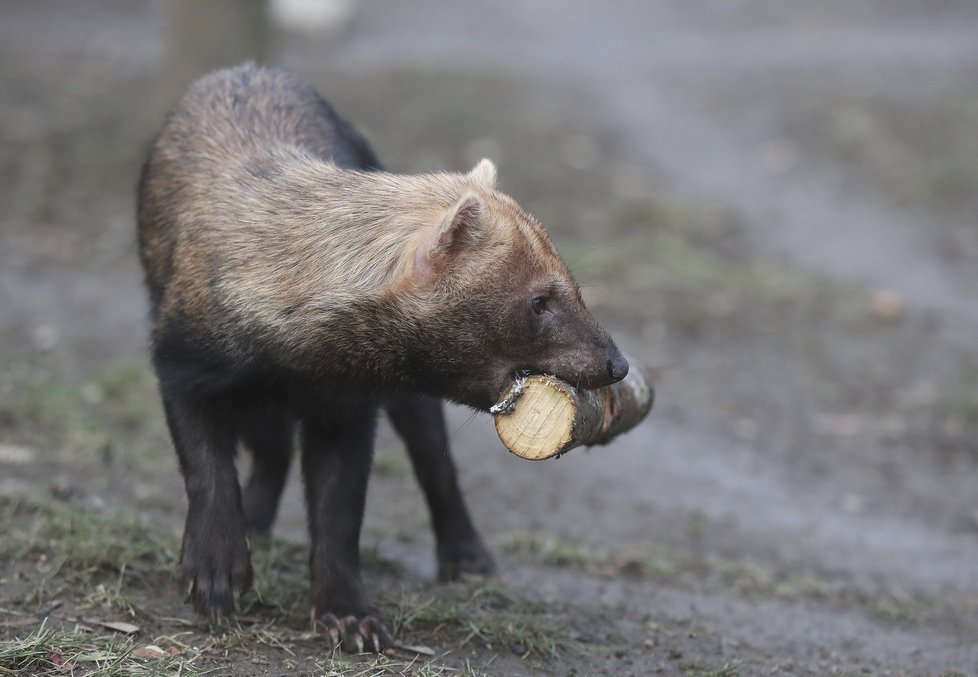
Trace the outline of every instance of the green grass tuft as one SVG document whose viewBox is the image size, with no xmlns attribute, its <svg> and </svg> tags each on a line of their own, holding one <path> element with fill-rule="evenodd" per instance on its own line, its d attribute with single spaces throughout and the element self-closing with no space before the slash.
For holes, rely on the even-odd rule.
<svg viewBox="0 0 978 677">
<path fill-rule="evenodd" d="M 452 585 L 439 591 L 437 596 L 410 589 L 403 589 L 399 597 L 385 601 L 395 634 L 427 636 L 437 635 L 459 646 L 474 642 L 490 650 L 505 649 L 522 656 L 555 657 L 563 652 L 575 649 L 575 644 L 565 627 L 550 613 L 545 605 L 518 598 L 497 583 L 489 581 L 474 581 Z"/>
<path fill-rule="evenodd" d="M 133 463 L 148 470 L 157 469 L 161 460 L 170 463 L 172 455 L 159 452 L 170 447 L 154 378 L 148 364 L 126 358 L 98 371 L 81 383 L 59 376 L 55 367 L 42 361 L 0 363 L 0 437 L 42 450 L 45 455 L 104 465 L 115 463 Z"/>
<path fill-rule="evenodd" d="M 22 497 L 0 496 L 0 516 L 7 527 L 0 535 L 0 550 L 11 562 L 24 561 L 31 562 L 38 577 L 33 594 L 34 602 L 41 603 L 52 598 L 64 585 L 86 591 L 90 602 L 111 608 L 132 610 L 133 606 L 123 595 L 123 588 L 134 581 L 144 585 L 154 585 L 162 578 L 169 578 L 175 567 L 178 545 L 175 538 L 158 535 L 143 525 L 128 519 Z"/>
</svg>

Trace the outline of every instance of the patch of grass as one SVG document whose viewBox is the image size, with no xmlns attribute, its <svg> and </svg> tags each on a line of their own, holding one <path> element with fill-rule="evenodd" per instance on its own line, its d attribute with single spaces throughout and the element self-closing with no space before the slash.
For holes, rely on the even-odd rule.
<svg viewBox="0 0 978 677">
<path fill-rule="evenodd" d="M 656 552 L 635 556 L 626 556 L 613 559 L 614 567 L 625 577 L 665 582 L 676 581 L 682 573 L 683 563 L 671 555 L 663 552 Z"/>
<path fill-rule="evenodd" d="M 570 541 L 552 536 L 528 532 L 519 532 L 511 534 L 503 544 L 504 549 L 508 552 L 537 559 L 547 566 L 569 569 L 584 572 L 593 572 L 602 562 L 602 558 L 591 549 Z"/>
<path fill-rule="evenodd" d="M 612 578 L 619 577 L 665 581 L 673 581 L 678 578 L 684 567 L 688 568 L 691 562 L 684 562 L 670 554 L 662 551 L 635 554 L 605 553 L 588 546 L 552 536 L 526 532 L 518 532 L 509 535 L 502 544 L 503 549 L 510 553 L 537 561 L 546 566 L 577 571 L 586 574 Z"/>
<path fill-rule="evenodd" d="M 308 585 L 308 548 L 302 545 L 267 537 L 253 539 L 252 548 L 252 564 L 254 571 L 254 589 L 243 600 L 243 614 L 255 613 L 263 608 L 272 610 L 298 626 L 308 623 L 308 610 L 305 604 Z"/>
<path fill-rule="evenodd" d="M 920 610 L 917 606 L 926 605 L 923 601 L 919 600 L 915 603 L 900 600 L 891 595 L 883 594 L 866 598 L 863 604 L 869 613 L 882 620 L 892 622 L 910 621 L 915 619 Z"/>
<path fill-rule="evenodd" d="M 412 675 L 418 677 L 443 677 L 449 675 L 474 676 L 484 674 L 468 666 L 456 668 L 420 657 L 350 656 L 337 651 L 322 651 L 322 637 L 311 633 L 300 633 L 267 625 L 258 625 L 230 630 L 220 635 L 188 637 L 186 633 L 152 639 L 152 645 L 162 649 L 161 655 L 144 659 L 139 654 L 149 640 L 118 634 L 96 634 L 81 625 L 69 630 L 49 628 L 45 623 L 22 639 L 0 640 L 0 674 L 131 676 L 228 674 L 247 674 L 267 671 L 273 666 L 287 672 L 317 670 L 316 674 L 343 677 Z"/>
<path fill-rule="evenodd" d="M 170 461 L 169 455 L 159 453 L 169 445 L 154 377 L 147 364 L 139 361 L 122 360 L 95 373 L 81 383 L 68 380 L 58 374 L 54 367 L 42 361 L 0 363 L 0 434 L 3 438 L 42 450 L 44 454 L 103 464 L 132 463 L 151 469 L 157 468 L 161 458 Z"/>
<path fill-rule="evenodd" d="M 435 637 L 458 646 L 464 646 L 471 642 L 490 650 L 504 649 L 521 656 L 554 657 L 565 651 L 575 650 L 576 646 L 566 629 L 545 605 L 517 597 L 497 583 L 490 581 L 476 581 L 456 584 L 440 590 L 436 597 L 411 589 L 402 589 L 399 597 L 384 600 L 395 634 L 409 633 L 423 637 Z"/>
<path fill-rule="evenodd" d="M 0 550 L 11 562 L 28 561 L 38 576 L 32 602 L 41 604 L 64 591 L 84 591 L 86 605 L 106 610 L 127 611 L 131 617 L 139 606 L 131 599 L 145 591 L 173 585 L 180 546 L 177 537 L 163 534 L 127 517 L 102 513 L 94 510 L 20 497 L 0 496 L 0 518 L 7 527 L 0 535 Z M 276 539 L 262 538 L 255 541 L 252 556 L 255 578 L 254 590 L 243 599 L 243 615 L 270 610 L 299 624 L 306 623 L 305 594 L 308 585 L 307 550 L 305 546 Z"/>
<path fill-rule="evenodd" d="M 0 363 L 0 426 L 8 435 L 25 436 L 38 429 L 61 428 L 66 417 L 70 416 L 78 395 L 54 376 L 52 371 L 36 364 L 19 362 Z"/>
<path fill-rule="evenodd" d="M 703 590 L 710 589 L 734 593 L 745 599 L 814 600 L 846 608 L 855 608 L 883 621 L 892 622 L 960 616 L 961 609 L 973 610 L 978 600 L 960 600 L 957 612 L 933 598 L 892 594 L 885 589 L 872 593 L 848 589 L 842 582 L 794 567 L 771 567 L 755 562 L 715 557 L 684 556 L 661 547 L 645 553 L 608 553 L 577 543 L 538 534 L 522 532 L 509 535 L 502 545 L 507 552 L 549 567 L 568 569 L 596 577 L 658 582 L 683 588 Z"/>
<path fill-rule="evenodd" d="M 43 623 L 23 639 L 0 640 L 0 672 L 13 674 L 48 675 L 99 675 L 105 677 L 140 675 L 146 676 L 179 674 L 189 676 L 206 674 L 209 670 L 198 669 L 193 664 L 198 656 L 164 652 L 159 658 L 143 659 L 134 657 L 133 653 L 138 647 L 135 638 L 117 634 L 99 635 L 78 629 L 70 631 L 51 629 Z"/>
<path fill-rule="evenodd" d="M 334 652 L 327 660 L 316 662 L 316 669 L 325 677 L 399 677 L 403 676 L 422 677 L 480 677 L 486 674 L 468 665 L 458 668 L 440 664 L 419 658 L 412 660 L 393 659 L 381 656 L 368 658 L 348 656 Z"/>
<path fill-rule="evenodd" d="M 725 664 L 722 668 L 718 669 L 707 667 L 699 663 L 684 663 L 681 667 L 683 674 L 689 677 L 735 677 L 740 674 L 740 668 L 738 664 L 732 663 Z"/>
<path fill-rule="evenodd" d="M 175 538 L 162 536 L 131 520 L 24 498 L 0 496 L 0 513 L 7 528 L 0 535 L 0 550 L 13 562 L 23 560 L 31 562 L 39 576 L 33 596 L 38 604 L 50 599 L 64 586 L 88 591 L 90 603 L 98 603 L 109 608 L 132 610 L 133 606 L 122 593 L 125 585 L 135 582 L 145 586 L 153 585 L 163 577 L 169 577 L 175 566 L 178 545 Z"/>
<path fill-rule="evenodd" d="M 909 442 L 914 446 L 929 452 L 936 451 L 946 455 L 962 455 L 978 461 L 978 395 L 970 391 L 961 392 L 944 392 L 930 405 L 911 409 L 904 414 L 908 426 L 907 435 Z M 976 378 L 972 377 L 969 382 L 974 383 Z"/>
<path fill-rule="evenodd" d="M 783 599 L 825 599 L 829 593 L 829 584 L 793 569 L 774 569 L 751 563 L 718 559 L 711 559 L 707 565 L 710 570 L 710 575 L 720 581 L 725 588 L 736 590 L 742 597 L 773 597 Z"/>
<path fill-rule="evenodd" d="M 338 675 L 478 675 L 470 666 L 451 668 L 430 660 L 378 657 L 349 657 L 336 652 L 323 659 L 324 639 L 309 627 L 307 600 L 307 547 L 275 539 L 256 539 L 253 545 L 254 590 L 243 598 L 241 615 L 219 632 L 211 632 L 189 620 L 168 617 L 159 604 L 159 590 L 173 588 L 179 548 L 178 538 L 161 535 L 133 520 L 60 503 L 0 496 L 0 520 L 7 528 L 0 532 L 0 572 L 17 584 L 0 595 L 0 607 L 50 615 L 45 606 L 55 602 L 63 628 L 44 626 L 25 637 L 11 637 L 9 629 L 0 632 L 0 671 L 26 670 L 31 674 L 55 674 L 59 661 L 74 664 L 77 674 L 171 674 L 198 674 L 202 666 L 242 661 L 282 663 Z M 549 658 L 576 646 L 559 620 L 547 606 L 518 598 L 496 583 L 477 580 L 442 587 L 433 595 L 423 583 L 390 584 L 394 565 L 366 552 L 364 566 L 392 592 L 376 595 L 397 636 L 407 643 L 456 648 L 469 645 L 490 651 L 503 650 L 528 657 Z M 78 613 L 87 617 L 130 618 L 142 627 L 140 634 L 158 632 L 151 642 L 174 654 L 144 662 L 130 655 L 136 647 L 151 641 L 145 637 L 102 636 L 84 624 Z M 158 629 L 176 625 L 182 632 L 161 635 Z"/>
</svg>

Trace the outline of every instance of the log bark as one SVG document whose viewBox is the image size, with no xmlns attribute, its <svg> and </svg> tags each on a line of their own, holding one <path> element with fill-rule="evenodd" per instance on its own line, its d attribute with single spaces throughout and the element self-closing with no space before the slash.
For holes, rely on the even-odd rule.
<svg viewBox="0 0 978 677">
<path fill-rule="evenodd" d="M 513 453 L 527 460 L 542 460 L 560 455 L 578 446 L 604 444 L 638 424 L 651 410 L 654 398 L 653 389 L 639 369 L 633 369 L 623 381 L 598 390 L 579 390 L 552 376 L 531 376 L 517 382 L 491 410 L 495 415 L 496 430 L 502 442 Z"/>
</svg>

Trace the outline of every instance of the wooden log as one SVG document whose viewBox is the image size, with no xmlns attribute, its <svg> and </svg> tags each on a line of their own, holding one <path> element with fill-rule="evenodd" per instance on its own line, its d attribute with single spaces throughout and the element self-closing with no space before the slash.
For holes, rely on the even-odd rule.
<svg viewBox="0 0 978 677">
<path fill-rule="evenodd" d="M 495 426 L 501 441 L 513 453 L 527 460 L 542 460 L 560 455 L 576 447 L 607 443 L 613 438 L 637 425 L 651 410 L 654 398 L 652 387 L 639 370 L 633 368 L 624 380 L 608 387 L 595 390 L 579 390 L 553 376 L 535 375 L 519 380 L 490 411 L 495 415 Z"/>
</svg>

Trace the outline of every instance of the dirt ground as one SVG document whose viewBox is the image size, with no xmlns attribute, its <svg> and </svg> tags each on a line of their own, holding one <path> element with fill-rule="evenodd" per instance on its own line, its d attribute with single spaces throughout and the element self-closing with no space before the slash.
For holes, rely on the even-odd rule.
<svg viewBox="0 0 978 677">
<path fill-rule="evenodd" d="M 429 646 L 435 658 L 353 659 L 332 654 L 302 624 L 304 522 L 297 476 L 292 479 L 272 542 L 256 545 L 259 587 L 237 627 L 210 635 L 182 603 L 171 574 L 186 503 L 145 356 L 145 301 L 134 247 L 134 188 L 142 155 L 163 114 L 158 103 L 171 40 L 165 2 L 0 3 L 0 548 L 0 674 L 206 674 L 975 675 L 978 667 L 978 6 L 969 0 L 788 3 L 760 0 L 700 2 L 364 2 L 327 32 L 279 32 L 268 49 L 269 61 L 299 71 L 364 131 L 391 170 L 468 169 L 484 155 L 497 161 L 501 186 L 544 222 L 581 283 L 590 308 L 626 351 L 656 374 L 657 408 L 641 427 L 606 447 L 534 465 L 505 452 L 484 415 L 452 409 L 453 447 L 474 517 L 501 565 L 497 580 L 436 585 L 428 519 L 405 457 L 387 428 L 382 428 L 363 537 L 368 584 L 408 644 Z M 137 632 L 113 632 L 98 620 L 132 622 Z M 133 657 L 148 644 L 164 649 L 165 659 Z"/>
</svg>

